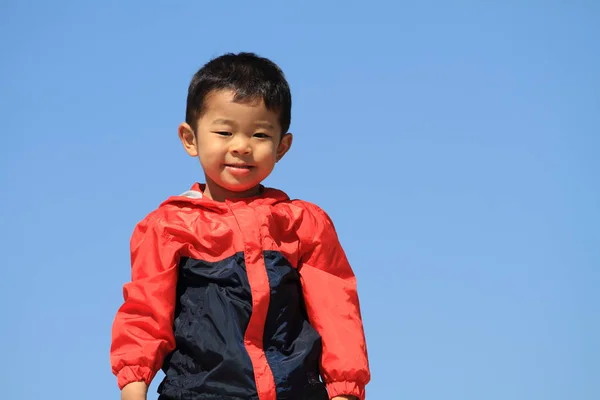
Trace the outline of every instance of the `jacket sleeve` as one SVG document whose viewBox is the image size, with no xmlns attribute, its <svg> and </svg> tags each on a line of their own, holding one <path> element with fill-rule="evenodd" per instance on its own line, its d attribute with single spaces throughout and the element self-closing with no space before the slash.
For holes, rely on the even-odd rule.
<svg viewBox="0 0 600 400">
<path fill-rule="evenodd" d="M 356 279 L 339 240 L 333 224 L 328 215 L 317 206 L 309 205 L 310 223 L 304 224 L 301 240 L 303 244 L 299 266 L 304 297 L 310 322 L 322 338 L 321 374 L 326 385 L 331 398 L 340 395 L 352 395 L 364 400 L 365 396 L 365 387 L 370 379 L 370 375 L 365 338 L 357 291 Z"/>
<path fill-rule="evenodd" d="M 120 389 L 131 382 L 142 381 L 149 385 L 161 366 L 165 356 L 174 349 L 175 345 L 172 327 L 176 291 L 177 269 L 177 246 L 167 235 L 159 220 L 151 215 L 137 225 L 131 238 L 131 282 L 125 284 L 123 288 L 124 302 L 118 311 L 113 323 L 110 356 L 112 371 L 117 377 L 117 383 Z"/>
</svg>

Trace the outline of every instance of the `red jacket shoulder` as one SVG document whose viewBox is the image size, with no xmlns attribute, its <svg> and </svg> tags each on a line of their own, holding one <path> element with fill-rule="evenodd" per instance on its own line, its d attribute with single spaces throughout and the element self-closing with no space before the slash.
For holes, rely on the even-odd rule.
<svg viewBox="0 0 600 400">
<path fill-rule="evenodd" d="M 293 205 L 303 209 L 307 211 L 316 217 L 320 217 L 328 215 L 327 214 L 321 207 L 314 203 L 305 200 L 297 199 L 295 199 L 290 201 Z"/>
<path fill-rule="evenodd" d="M 327 212 L 322 208 L 316 204 L 305 200 L 295 199 L 297 200 L 292 200 L 292 204 L 304 210 L 308 213 L 309 221 L 313 223 L 319 225 L 323 224 L 328 225 L 332 225 L 331 219 Z"/>
<path fill-rule="evenodd" d="M 157 224 L 162 226 L 175 224 L 186 218 L 182 216 L 187 213 L 186 207 L 182 207 L 177 203 L 164 203 L 159 206 L 155 209 L 148 213 L 138 224 Z"/>
</svg>

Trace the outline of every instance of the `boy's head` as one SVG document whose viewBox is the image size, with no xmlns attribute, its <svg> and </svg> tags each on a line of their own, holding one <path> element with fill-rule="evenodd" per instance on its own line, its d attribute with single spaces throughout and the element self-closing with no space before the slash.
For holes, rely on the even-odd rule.
<svg viewBox="0 0 600 400">
<path fill-rule="evenodd" d="M 221 55 L 205 64 L 193 77 L 189 86 L 186 111 L 186 121 L 179 126 L 179 136 L 188 154 L 199 158 L 206 176 L 205 195 L 218 200 L 237 197 L 246 197 L 258 194 L 259 185 L 271 172 L 276 164 L 290 148 L 293 136 L 287 132 L 291 118 L 291 95 L 289 86 L 280 68 L 271 61 L 251 53 Z"/>
</svg>

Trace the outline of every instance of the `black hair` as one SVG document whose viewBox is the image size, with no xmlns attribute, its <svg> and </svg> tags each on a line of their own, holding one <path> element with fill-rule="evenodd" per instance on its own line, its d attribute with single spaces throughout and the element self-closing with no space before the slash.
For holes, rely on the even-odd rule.
<svg viewBox="0 0 600 400">
<path fill-rule="evenodd" d="M 205 99 L 212 92 L 216 90 L 231 90 L 235 92 L 235 101 L 242 101 L 258 99 L 262 99 L 266 108 L 279 114 L 279 120 L 283 134 L 287 133 L 291 122 L 291 92 L 283 72 L 275 63 L 268 59 L 259 56 L 253 53 L 243 52 L 236 54 L 228 53 L 213 59 L 200 68 L 193 77 L 189 85 L 186 110 L 186 121 L 195 132 L 198 118 L 202 115 Z"/>
</svg>

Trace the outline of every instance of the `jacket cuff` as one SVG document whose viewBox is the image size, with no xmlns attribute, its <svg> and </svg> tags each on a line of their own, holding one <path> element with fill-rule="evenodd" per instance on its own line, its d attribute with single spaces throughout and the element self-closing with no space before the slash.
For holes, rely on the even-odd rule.
<svg viewBox="0 0 600 400">
<path fill-rule="evenodd" d="M 151 368 L 143 366 L 125 366 L 118 372 L 117 377 L 117 383 L 120 390 L 125 386 L 130 383 L 135 382 L 145 382 L 147 386 L 149 386 L 155 374 Z"/>
<path fill-rule="evenodd" d="M 332 382 L 326 384 L 327 389 L 330 399 L 336 396 L 340 396 L 344 395 L 349 396 L 356 396 L 360 400 L 365 400 L 365 386 L 359 384 L 355 382 L 342 381 L 340 382 Z"/>
</svg>

